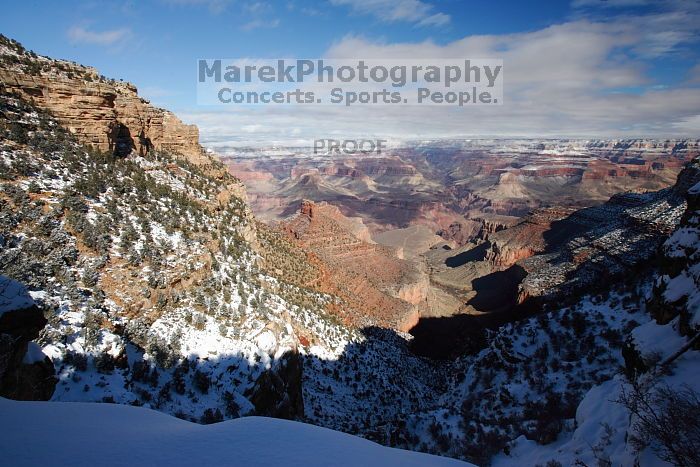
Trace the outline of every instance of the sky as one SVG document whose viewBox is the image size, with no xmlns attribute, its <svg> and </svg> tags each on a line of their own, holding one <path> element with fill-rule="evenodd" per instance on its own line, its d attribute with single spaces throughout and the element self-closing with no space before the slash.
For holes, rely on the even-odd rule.
<svg viewBox="0 0 700 467">
<path fill-rule="evenodd" d="M 381 0 L 253 1 L 231 0 L 156 0 L 148 1 L 23 1 L 3 5 L 0 32 L 42 55 L 71 60 L 97 68 L 104 75 L 134 83 L 141 94 L 156 105 L 170 109 L 188 123 L 198 124 L 203 142 L 213 147 L 254 144 L 304 144 L 319 138 L 362 138 L 407 139 L 505 137 L 657 137 L 700 137 L 700 1 L 679 0 L 575 0 L 571 1 Z M 459 108 L 448 106 L 202 106 L 197 103 L 197 60 L 203 58 L 347 58 L 410 59 L 498 58 L 503 60 L 505 102 L 501 105 Z"/>
</svg>

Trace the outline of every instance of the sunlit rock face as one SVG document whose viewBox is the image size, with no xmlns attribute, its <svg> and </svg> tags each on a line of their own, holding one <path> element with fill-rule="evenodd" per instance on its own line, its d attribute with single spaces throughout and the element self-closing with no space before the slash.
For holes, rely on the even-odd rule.
<svg viewBox="0 0 700 467">
<path fill-rule="evenodd" d="M 360 219 L 344 217 L 338 208 L 326 203 L 315 203 L 305 200 L 300 203 L 298 214 L 279 225 L 279 229 L 286 233 L 297 245 L 313 254 L 320 263 L 324 272 L 319 278 L 317 285 L 322 290 L 336 294 L 344 299 L 352 308 L 340 317 L 352 327 L 375 325 L 406 331 L 415 325 L 425 302 L 429 279 L 419 269 L 415 263 L 401 259 L 396 249 L 372 242 L 367 228 Z"/>
<path fill-rule="evenodd" d="M 17 93 L 26 99 L 33 99 L 37 105 L 48 110 L 71 132 L 84 144 L 88 144 L 102 151 L 110 151 L 123 156 L 133 150 L 142 155 L 151 149 L 173 152 L 185 156 L 195 163 L 205 162 L 199 142 L 199 133 L 196 126 L 183 124 L 173 113 L 153 106 L 138 95 L 136 87 L 131 83 L 112 80 L 101 77 L 95 69 L 70 62 L 50 59 L 44 57 L 28 58 L 35 64 L 28 68 L 22 65 L 25 55 L 7 44 L 1 44 L 0 51 L 5 63 L 0 69 L 0 81 L 7 91 Z M 19 63 L 10 63 L 14 56 Z"/>
<path fill-rule="evenodd" d="M 372 234 L 418 225 L 424 226 L 459 246 L 483 237 L 491 230 L 513 225 L 518 218 L 528 215 L 532 210 L 552 207 L 579 208 L 601 204 L 617 193 L 625 191 L 654 191 L 670 186 L 685 163 L 700 153 L 698 139 L 650 140 L 495 139 L 491 140 L 447 140 L 400 142 L 379 154 L 338 155 L 314 154 L 312 149 L 303 147 L 219 148 L 232 173 L 244 180 L 251 194 L 250 199 L 253 211 L 265 221 L 281 220 L 295 213 L 301 199 L 334 204 L 345 216 L 362 218 Z"/>
</svg>

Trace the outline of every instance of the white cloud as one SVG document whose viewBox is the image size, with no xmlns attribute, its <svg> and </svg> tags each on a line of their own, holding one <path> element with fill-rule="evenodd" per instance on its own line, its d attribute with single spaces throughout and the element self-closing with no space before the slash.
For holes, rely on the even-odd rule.
<svg viewBox="0 0 700 467">
<path fill-rule="evenodd" d="M 217 14 L 221 13 L 226 10 L 231 0 L 160 0 L 164 3 L 172 5 L 181 6 L 203 6 L 207 7 L 209 11 L 213 14 Z"/>
<path fill-rule="evenodd" d="M 257 15 L 269 12 L 273 10 L 272 5 L 267 2 L 261 1 L 255 1 L 253 2 L 249 2 L 242 5 L 244 11 L 250 14 Z"/>
<path fill-rule="evenodd" d="M 601 23 L 610 24 L 617 28 L 625 28 L 634 32 L 639 39 L 633 49 L 635 53 L 644 58 L 656 58 L 664 55 L 684 53 L 690 48 L 697 46 L 700 32 L 700 3 L 696 0 L 609 0 L 605 1 L 595 0 L 577 0 L 572 3 L 578 17 Z M 631 14 L 636 6 L 644 6 L 646 13 L 642 14 Z M 623 7 L 626 9 L 610 10 L 617 7 Z"/>
<path fill-rule="evenodd" d="M 244 125 L 241 127 L 241 131 L 245 133 L 254 133 L 258 132 L 263 129 L 264 129 L 264 126 L 260 124 L 251 124 L 249 125 Z"/>
<path fill-rule="evenodd" d="M 529 32 L 498 35 L 473 35 L 445 44 L 426 41 L 415 43 L 387 43 L 349 35 L 335 44 L 323 56 L 331 58 L 451 59 L 458 58 L 503 58 L 505 103 L 501 105 L 458 108 L 441 106 L 297 106 L 287 107 L 274 105 L 192 112 L 185 117 L 201 126 L 203 141 L 220 142 L 235 139 L 250 141 L 280 141 L 338 136 L 353 137 L 414 138 L 510 136 L 615 137 L 700 137 L 700 89 L 694 82 L 700 79 L 700 65 L 695 66 L 685 83 L 672 84 L 655 81 L 649 74 L 650 56 L 637 50 L 649 43 L 650 30 L 673 29 L 672 17 L 685 26 L 686 19 L 662 13 L 650 16 L 622 17 L 617 20 L 580 19 Z M 254 132 L 243 135 L 239 128 L 266 122 Z M 294 136 L 289 133 L 291 127 L 296 129 Z M 696 40 L 692 33 L 686 40 Z"/>
<path fill-rule="evenodd" d="M 444 25 L 450 22 L 450 16 L 446 14 L 442 13 L 437 13 L 422 19 L 417 24 L 421 26 L 439 26 Z"/>
<path fill-rule="evenodd" d="M 687 131 L 693 133 L 697 135 L 700 130 L 700 114 L 696 115 L 693 115 L 672 123 L 673 127 L 681 131 Z"/>
<path fill-rule="evenodd" d="M 121 28 L 112 30 L 98 31 L 94 31 L 78 26 L 74 26 L 69 29 L 67 33 L 69 39 L 72 43 L 76 43 L 107 46 L 111 46 L 120 44 L 131 38 L 133 35 L 131 30 L 127 28 Z"/>
<path fill-rule="evenodd" d="M 374 16 L 385 22 L 407 22 L 414 23 L 421 26 L 438 26 L 446 24 L 450 21 L 450 16 L 440 12 L 434 13 L 432 5 L 420 0 L 330 0 L 333 5 L 340 6 L 349 6 L 355 13 Z"/>
<path fill-rule="evenodd" d="M 280 19 L 255 19 L 246 23 L 239 28 L 244 31 L 249 31 L 257 29 L 261 29 L 265 28 L 269 29 L 278 27 L 280 23 Z"/>
</svg>

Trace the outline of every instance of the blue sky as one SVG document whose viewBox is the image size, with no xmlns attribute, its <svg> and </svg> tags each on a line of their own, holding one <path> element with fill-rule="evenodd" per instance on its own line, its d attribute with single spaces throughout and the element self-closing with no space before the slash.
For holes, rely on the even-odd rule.
<svg viewBox="0 0 700 467">
<path fill-rule="evenodd" d="M 133 82 L 148 99 L 200 125 L 204 139 L 210 142 L 304 139 L 328 135 L 406 137 L 434 137 L 506 135 L 545 136 L 700 136 L 700 8 L 697 1 L 671 0 L 589 0 L 529 2 L 514 0 L 499 2 L 446 0 L 330 0 L 316 1 L 158 0 L 137 2 L 57 1 L 27 1 L 4 5 L 0 31 L 41 54 L 68 59 L 98 68 L 104 75 Z M 416 109 L 209 109 L 197 107 L 195 74 L 197 58 L 274 57 L 310 58 L 331 55 L 365 57 L 457 57 L 473 55 L 504 57 L 507 104 L 497 109 L 458 110 L 439 107 Z"/>
</svg>

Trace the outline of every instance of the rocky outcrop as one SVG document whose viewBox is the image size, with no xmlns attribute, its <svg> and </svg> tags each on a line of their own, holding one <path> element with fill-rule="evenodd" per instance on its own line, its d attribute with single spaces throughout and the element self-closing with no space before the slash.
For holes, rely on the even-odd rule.
<svg viewBox="0 0 700 467">
<path fill-rule="evenodd" d="M 488 299 L 488 293 L 479 293 L 475 285 L 492 281 L 503 291 L 510 284 L 502 274 L 514 268 L 523 272 L 516 277 L 513 298 L 515 304 L 555 302 L 576 297 L 579 292 L 620 278 L 647 264 L 655 257 L 666 237 L 675 230 L 682 218 L 693 218 L 690 214 L 683 214 L 686 208 L 686 196 L 692 209 L 695 197 L 690 190 L 699 179 L 696 161 L 681 172 L 674 186 L 655 192 L 640 193 L 628 192 L 615 195 L 602 205 L 577 210 L 572 208 L 549 208 L 535 210 L 512 227 L 490 234 L 487 241 L 438 255 L 433 255 L 434 280 L 454 288 L 460 281 L 470 283 L 478 295 L 467 303 L 474 304 L 480 296 Z M 692 274 L 678 275 L 687 266 L 678 259 L 687 257 L 683 251 L 691 251 L 692 247 L 678 247 L 675 253 L 664 258 L 666 277 L 687 281 L 698 280 Z M 677 297 L 678 303 L 671 304 L 667 299 L 653 301 L 660 321 L 665 322 L 679 315 L 679 310 L 685 307 L 685 298 Z M 680 229 L 684 242 L 698 240 Z M 449 254 L 443 266 L 436 261 Z"/>
<path fill-rule="evenodd" d="M 96 70 L 69 62 L 31 55 L 22 49 L 0 42 L 0 85 L 8 92 L 14 92 L 48 110 L 71 132 L 75 134 L 82 143 L 91 145 L 102 151 L 109 151 L 119 155 L 126 155 L 132 150 L 142 154 L 151 149 L 161 150 L 183 155 L 193 163 L 200 164 L 211 162 L 200 147 L 198 130 L 195 125 L 186 125 L 171 112 L 155 107 L 138 95 L 136 87 L 129 83 L 105 79 L 98 74 Z M 37 65 L 28 67 L 22 66 L 23 62 Z M 36 72 L 35 66 L 41 69 L 41 73 Z"/>
<path fill-rule="evenodd" d="M 654 257 L 667 236 L 677 228 L 686 210 L 685 192 L 700 181 L 700 171 L 696 168 L 698 162 L 694 162 L 678 176 L 678 183 L 674 187 L 651 193 L 625 193 L 615 196 L 601 206 L 580 210 L 557 222 L 549 232 L 545 232 L 550 244 L 543 253 L 517 262 L 528 274 L 520 286 L 520 301 L 535 297 L 546 299 L 569 296 L 585 288 L 618 277 L 633 270 Z"/>
<path fill-rule="evenodd" d="M 279 229 L 287 234 L 298 246 L 311 253 L 323 271 L 313 285 L 320 290 L 341 297 L 347 306 L 340 318 L 352 327 L 362 327 L 374 325 L 405 331 L 411 328 L 417 321 L 426 298 L 425 293 L 426 278 L 418 270 L 415 264 L 398 258 L 396 250 L 370 241 L 368 232 L 360 220 L 344 217 L 336 207 L 326 203 L 315 203 L 305 200 L 300 203 L 298 216 L 279 224 Z"/>
<path fill-rule="evenodd" d="M 480 236 L 482 239 L 487 240 L 491 234 L 504 230 L 513 226 L 518 223 L 519 219 L 515 217 L 511 216 L 487 215 L 474 219 L 474 220 L 480 222 L 482 227 L 481 229 Z"/>
<path fill-rule="evenodd" d="M 545 251 L 544 249 L 553 247 L 556 242 L 556 232 L 561 228 L 555 228 L 555 223 L 572 214 L 575 210 L 562 208 L 549 208 L 535 211 L 531 213 L 515 225 L 509 228 L 500 230 L 488 236 L 489 245 L 486 251 L 485 259 L 490 262 L 496 270 L 506 269 L 519 261 Z"/>
<path fill-rule="evenodd" d="M 436 234 L 449 242 L 454 242 L 454 244 L 460 246 L 464 245 L 470 241 L 479 237 L 484 226 L 479 222 L 465 219 L 453 222 L 447 228 L 438 230 Z"/>
<path fill-rule="evenodd" d="M 651 314 L 659 324 L 665 324 L 680 316 L 678 330 L 682 335 L 693 336 L 700 330 L 700 263 L 699 251 L 700 251 L 700 159 L 697 159 L 679 175 L 679 181 L 673 189 L 686 195 L 687 207 L 681 219 L 679 227 L 669 239 L 664 243 L 660 260 L 660 275 L 647 306 Z"/>
<path fill-rule="evenodd" d="M 41 353 L 41 349 L 31 341 L 36 338 L 46 322 L 42 312 L 34 303 L 23 285 L 5 276 L 0 276 L 0 396 L 18 400 L 47 400 L 51 398 L 56 384 L 55 371 L 51 360 Z"/>
<path fill-rule="evenodd" d="M 342 228 L 362 242 L 369 243 L 374 243 L 371 237 L 371 233 L 360 217 L 348 217 L 342 214 L 340 210 L 335 206 L 326 203 L 322 203 L 318 207 L 313 201 L 307 200 L 302 200 L 299 212 L 300 216 L 307 217 L 311 220 L 315 218 L 316 212 L 320 212 L 324 218 L 332 220 Z"/>
</svg>

